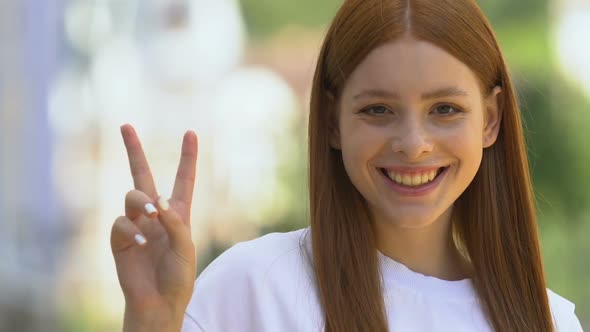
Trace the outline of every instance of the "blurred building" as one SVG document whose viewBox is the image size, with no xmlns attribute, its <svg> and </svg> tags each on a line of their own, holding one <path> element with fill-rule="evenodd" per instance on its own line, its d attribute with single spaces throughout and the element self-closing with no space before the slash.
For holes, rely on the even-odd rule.
<svg viewBox="0 0 590 332">
<path fill-rule="evenodd" d="M 3 258 L 0 267 L 0 331 L 28 331 L 45 329 L 50 331 L 57 330 L 57 312 L 55 297 L 55 288 L 63 245 L 68 233 L 67 216 L 61 209 L 61 200 L 56 195 L 49 165 L 52 158 L 53 141 L 47 116 L 47 102 L 48 86 L 58 65 L 58 57 L 61 46 L 58 22 L 61 12 L 61 2 L 50 3 L 31 0 L 21 1 L 0 1 L 0 116 L 0 250 Z"/>
</svg>

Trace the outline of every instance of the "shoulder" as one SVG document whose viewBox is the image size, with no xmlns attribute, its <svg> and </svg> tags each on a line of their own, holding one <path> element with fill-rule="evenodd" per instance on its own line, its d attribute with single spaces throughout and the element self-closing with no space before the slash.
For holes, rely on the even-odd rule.
<svg viewBox="0 0 590 332">
<path fill-rule="evenodd" d="M 547 292 L 552 315 L 556 328 L 556 332 L 582 332 L 582 327 L 575 313 L 575 304 L 554 292 L 551 289 L 547 288 Z"/>
<path fill-rule="evenodd" d="M 308 276 L 308 272 L 304 252 L 305 245 L 310 228 L 306 228 L 286 233 L 271 233 L 252 240 L 238 243 L 227 250 L 214 260 L 199 276 L 195 282 L 192 298 L 186 310 L 185 321 L 189 320 L 208 331 L 233 331 L 248 326 L 254 331 L 260 322 L 253 312 L 267 312 L 280 301 L 289 298 L 292 287 L 285 287 L 286 284 L 294 285 Z M 225 319 L 232 316 L 231 320 Z"/>
<path fill-rule="evenodd" d="M 308 227 L 294 231 L 282 233 L 270 233 L 255 239 L 238 243 L 225 251 L 210 264 L 202 273 L 198 279 L 206 278 L 208 274 L 216 274 L 222 271 L 230 271 L 235 273 L 248 274 L 267 273 L 279 261 L 300 256 L 302 247 L 306 239 L 305 238 L 309 231 Z"/>
</svg>

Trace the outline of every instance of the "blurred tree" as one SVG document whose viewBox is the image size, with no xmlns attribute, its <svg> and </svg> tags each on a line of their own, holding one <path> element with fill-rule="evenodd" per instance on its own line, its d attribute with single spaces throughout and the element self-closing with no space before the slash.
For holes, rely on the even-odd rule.
<svg viewBox="0 0 590 332">
<path fill-rule="evenodd" d="M 551 43 L 551 25 L 548 0 L 525 0 L 516 2 L 507 0 L 481 0 L 480 4 L 490 19 L 499 39 L 504 54 L 511 68 L 526 128 L 527 145 L 538 204 L 541 240 L 549 287 L 576 304 L 576 312 L 584 327 L 590 320 L 590 286 L 587 282 L 590 271 L 590 266 L 580 263 L 590 251 L 590 246 L 585 237 L 590 229 L 590 193 L 587 189 L 590 185 L 590 176 L 588 169 L 590 158 L 586 135 L 590 132 L 590 99 L 584 95 L 580 88 L 571 83 L 558 71 Z"/>
<path fill-rule="evenodd" d="M 504 0 L 486 0 L 480 2 L 492 22 L 500 42 L 503 52 L 512 71 L 525 123 L 527 140 L 535 187 L 538 194 L 540 210 L 556 209 L 567 218 L 569 223 L 581 222 L 580 216 L 586 213 L 590 198 L 590 194 L 586 189 L 590 184 L 590 177 L 584 167 L 590 159 L 590 149 L 584 149 L 584 134 L 590 130 L 590 113 L 584 110 L 590 109 L 590 101 L 583 95 L 582 91 L 571 84 L 557 71 L 550 42 L 550 27 L 547 1 L 533 1 L 527 0 L 517 3 Z M 526 4 L 530 5 L 527 10 Z"/>
<path fill-rule="evenodd" d="M 282 0 L 240 0 L 248 31 L 254 39 L 258 39 L 270 36 L 288 25 L 299 25 L 311 28 L 318 28 L 325 27 L 330 21 L 343 0 L 325 0 L 321 1 L 309 0 L 300 0 L 296 1 Z"/>
</svg>

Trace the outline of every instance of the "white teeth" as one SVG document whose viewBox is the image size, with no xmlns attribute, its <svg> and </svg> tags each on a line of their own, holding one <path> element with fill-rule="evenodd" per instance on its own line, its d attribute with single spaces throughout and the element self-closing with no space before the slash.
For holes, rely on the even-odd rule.
<svg viewBox="0 0 590 332">
<path fill-rule="evenodd" d="M 428 176 L 428 180 L 431 181 L 433 180 L 436 175 L 436 172 L 438 172 L 434 170 L 430 172 L 429 172 Z"/>
<path fill-rule="evenodd" d="M 423 173 L 421 176 L 421 182 L 424 183 L 428 182 L 429 181 L 429 177 L 428 173 Z"/>
<path fill-rule="evenodd" d="M 412 180 L 410 176 L 405 175 L 401 178 L 403 179 L 402 183 L 405 185 L 412 185 Z M 390 177 L 391 179 L 391 176 Z"/>
<path fill-rule="evenodd" d="M 415 186 L 422 184 L 422 179 L 421 175 L 415 175 L 417 176 L 412 176 L 412 185 Z"/>
<path fill-rule="evenodd" d="M 389 178 L 394 182 L 408 186 L 417 186 L 425 184 L 432 181 L 436 176 L 438 170 L 432 170 L 432 171 L 420 173 L 411 176 L 409 175 L 396 173 L 392 171 L 387 172 Z"/>
</svg>

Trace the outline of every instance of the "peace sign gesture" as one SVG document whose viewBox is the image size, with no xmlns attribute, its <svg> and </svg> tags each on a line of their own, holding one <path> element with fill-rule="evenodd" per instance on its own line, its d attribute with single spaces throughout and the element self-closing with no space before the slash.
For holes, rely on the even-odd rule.
<svg viewBox="0 0 590 332">
<path fill-rule="evenodd" d="M 128 192 L 125 198 L 125 216 L 118 217 L 113 224 L 111 235 L 111 246 L 115 261 L 119 280 L 125 297 L 126 304 L 124 330 L 159 331 L 180 331 L 184 312 L 192 294 L 193 286 L 196 275 L 196 256 L 190 230 L 190 213 L 196 175 L 196 165 L 198 146 L 196 133 L 189 131 L 184 135 L 181 155 L 172 196 L 168 201 L 158 195 L 152 175 L 138 136 L 131 125 L 122 125 L 121 132 L 127 152 L 135 189 Z"/>
</svg>

